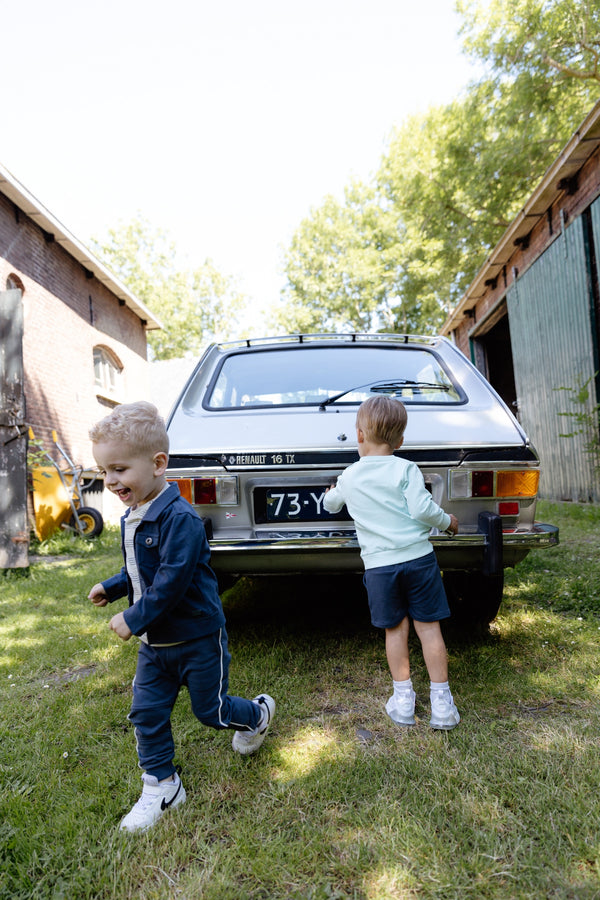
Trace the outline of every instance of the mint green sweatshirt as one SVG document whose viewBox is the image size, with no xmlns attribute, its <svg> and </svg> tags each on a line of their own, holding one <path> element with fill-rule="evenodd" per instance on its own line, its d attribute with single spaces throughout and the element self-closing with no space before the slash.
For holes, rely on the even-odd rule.
<svg viewBox="0 0 600 900">
<path fill-rule="evenodd" d="M 354 521 L 365 569 L 399 563 L 418 558 L 434 551 L 428 538 L 430 529 L 434 527 L 442 531 L 450 527 L 450 517 L 434 501 L 425 486 L 422 474 L 415 463 L 391 455 L 387 456 L 364 456 L 345 470 L 337 479 L 337 485 L 325 494 L 324 505 L 329 512 L 337 512 L 345 505 Z"/>
</svg>

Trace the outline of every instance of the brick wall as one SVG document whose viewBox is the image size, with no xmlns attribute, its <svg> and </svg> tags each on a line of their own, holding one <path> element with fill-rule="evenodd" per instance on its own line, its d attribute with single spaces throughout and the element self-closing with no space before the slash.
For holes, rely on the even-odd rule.
<svg viewBox="0 0 600 900">
<path fill-rule="evenodd" d="M 88 434 L 89 427 L 108 412 L 113 402 L 125 402 L 148 397 L 148 371 L 146 333 L 140 318 L 94 277 L 89 277 L 85 269 L 60 244 L 49 239 L 33 221 L 0 193 L 0 291 L 15 285 L 21 287 L 24 318 L 23 357 L 27 423 L 31 424 L 35 434 L 52 451 L 52 429 L 56 430 L 60 442 L 75 463 L 94 465 Z M 102 397 L 95 383 L 93 352 L 95 345 L 109 350 L 122 367 L 121 385 L 111 398 Z M 123 510 L 105 496 L 103 513 L 110 522 Z M 61 455 L 52 452 L 58 462 Z"/>
</svg>

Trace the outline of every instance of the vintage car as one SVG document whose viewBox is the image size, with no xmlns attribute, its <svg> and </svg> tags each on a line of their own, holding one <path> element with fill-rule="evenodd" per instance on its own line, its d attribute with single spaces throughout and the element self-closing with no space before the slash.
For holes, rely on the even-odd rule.
<svg viewBox="0 0 600 900">
<path fill-rule="evenodd" d="M 171 447 L 168 475 L 204 519 L 212 550 L 212 564 L 223 588 L 238 576 L 363 573 L 353 523 L 345 509 L 332 516 L 323 507 L 323 494 L 343 469 L 358 459 L 355 423 L 359 403 L 377 393 L 400 399 L 407 406 L 408 422 L 404 444 L 397 453 L 416 462 L 435 501 L 460 521 L 456 537 L 433 530 L 430 539 L 440 564 L 454 619 L 484 625 L 496 617 L 503 594 L 503 568 L 517 564 L 533 549 L 550 547 L 558 542 L 558 528 L 534 520 L 540 472 L 538 456 L 517 420 L 476 368 L 447 338 L 379 334 L 316 334 L 254 339 L 211 345 L 203 355 L 175 405 L 167 423 Z"/>
</svg>

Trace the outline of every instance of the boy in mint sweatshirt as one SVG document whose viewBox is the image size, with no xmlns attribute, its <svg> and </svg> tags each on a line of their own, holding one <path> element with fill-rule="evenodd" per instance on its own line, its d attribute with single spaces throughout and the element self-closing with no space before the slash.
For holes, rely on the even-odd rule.
<svg viewBox="0 0 600 900">
<path fill-rule="evenodd" d="M 400 401 L 383 396 L 373 396 L 360 405 L 356 421 L 359 461 L 349 466 L 325 494 L 324 505 L 329 512 L 337 512 L 345 505 L 354 521 L 365 569 L 364 581 L 367 591 L 373 626 L 385 629 L 387 658 L 395 690 L 385 707 L 391 719 L 400 725 L 414 725 L 415 693 L 411 682 L 408 641 L 411 618 L 420 641 L 430 680 L 431 728 L 452 729 L 461 721 L 448 684 L 447 653 L 439 622 L 450 615 L 439 567 L 429 537 L 431 527 L 457 534 L 458 520 L 435 503 L 425 486 L 422 474 L 415 463 L 393 455 L 403 442 L 407 419 L 406 409 Z"/>
</svg>

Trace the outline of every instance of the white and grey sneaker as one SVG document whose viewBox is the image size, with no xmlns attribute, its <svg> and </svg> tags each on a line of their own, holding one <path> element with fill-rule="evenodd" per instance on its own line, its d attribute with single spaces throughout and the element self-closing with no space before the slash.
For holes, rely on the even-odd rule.
<svg viewBox="0 0 600 900">
<path fill-rule="evenodd" d="M 261 719 L 255 730 L 246 732 L 240 731 L 236 731 L 233 737 L 232 744 L 234 751 L 244 755 L 254 753 L 262 745 L 271 723 L 275 712 L 275 702 L 272 697 L 266 694 L 262 694 L 254 698 L 253 702 L 257 703 L 261 707 L 262 713 Z"/>
<path fill-rule="evenodd" d="M 434 729 L 445 730 L 449 730 L 457 726 L 460 721 L 460 716 L 455 704 L 451 693 L 447 690 L 432 691 L 430 695 L 431 703 L 431 715 L 430 726 Z"/>
<path fill-rule="evenodd" d="M 164 812 L 183 803 L 187 797 L 179 775 L 175 772 L 174 781 L 159 783 L 157 778 L 147 773 L 143 773 L 142 780 L 144 784 L 142 794 L 131 810 L 122 820 L 119 828 L 131 832 L 148 829 L 162 816 Z"/>
<path fill-rule="evenodd" d="M 409 689 L 400 693 L 395 693 L 388 701 L 385 708 L 388 715 L 395 723 L 406 726 L 415 726 L 414 712 L 415 706 L 415 693 L 413 689 Z"/>
</svg>

